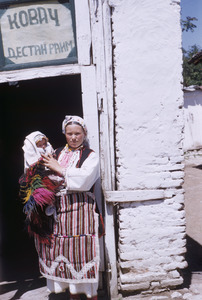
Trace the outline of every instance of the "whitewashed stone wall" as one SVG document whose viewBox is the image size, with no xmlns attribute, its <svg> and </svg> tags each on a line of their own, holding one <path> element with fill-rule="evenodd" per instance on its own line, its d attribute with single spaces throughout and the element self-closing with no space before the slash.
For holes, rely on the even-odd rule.
<svg viewBox="0 0 202 300">
<path fill-rule="evenodd" d="M 184 91 L 184 120 L 185 124 L 184 131 L 184 147 L 183 147 L 185 152 L 192 150 L 197 150 L 202 149 L 202 90 L 194 90 L 196 91 L 188 92 Z"/>
<path fill-rule="evenodd" d="M 121 191 L 136 190 L 144 191 L 165 190 L 165 196 L 159 200 L 140 201 L 124 202 L 119 205 L 118 212 L 119 225 L 118 234 L 119 274 L 119 288 L 122 293 L 138 291 L 159 290 L 181 284 L 183 280 L 180 274 L 180 270 L 187 266 L 184 259 L 185 247 L 185 227 L 184 196 L 182 188 L 184 172 L 183 159 L 183 117 L 182 66 L 180 12 L 180 1 L 164 0 L 126 0 L 112 0 L 108 2 L 112 8 L 112 30 L 114 53 L 115 107 L 116 169 L 117 188 Z"/>
</svg>

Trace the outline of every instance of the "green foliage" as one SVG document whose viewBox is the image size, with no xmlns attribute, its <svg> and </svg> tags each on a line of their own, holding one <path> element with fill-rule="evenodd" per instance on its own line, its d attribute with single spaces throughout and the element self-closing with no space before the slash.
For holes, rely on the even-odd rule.
<svg viewBox="0 0 202 300">
<path fill-rule="evenodd" d="M 191 22 L 194 21 L 198 21 L 198 19 L 194 17 L 190 17 L 188 16 L 187 15 L 186 20 L 181 20 L 182 31 L 184 31 L 188 32 L 190 30 L 192 33 L 194 30 L 194 28 L 198 27 L 193 23 Z"/>
<path fill-rule="evenodd" d="M 199 46 L 195 45 L 192 45 L 188 51 L 187 51 L 183 49 L 183 76 L 184 86 L 196 85 L 201 86 L 202 84 L 202 62 L 198 63 L 197 65 L 191 64 L 188 63 L 188 62 L 193 56 L 195 54 L 201 51 L 202 51 L 202 50 Z"/>
<path fill-rule="evenodd" d="M 191 46 L 187 52 L 185 49 L 181 49 L 183 50 L 183 82 L 184 86 L 196 85 L 201 86 L 202 84 L 202 62 L 200 62 L 196 65 L 192 64 L 194 63 L 189 64 L 188 62 L 193 56 L 195 54 L 201 51 L 202 51 L 202 50 L 199 46 L 195 45 Z M 187 16 L 185 20 L 181 20 L 181 24 L 182 30 L 187 32 L 190 30 L 192 33 L 197 26 L 192 22 L 194 21 L 198 21 L 198 19 L 194 17 L 191 17 Z"/>
</svg>

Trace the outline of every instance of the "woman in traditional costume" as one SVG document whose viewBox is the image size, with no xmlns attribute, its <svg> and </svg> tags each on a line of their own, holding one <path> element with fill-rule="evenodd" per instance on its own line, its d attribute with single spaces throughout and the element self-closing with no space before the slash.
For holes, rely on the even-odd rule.
<svg viewBox="0 0 202 300">
<path fill-rule="evenodd" d="M 51 243 L 41 243 L 39 239 L 35 239 L 39 260 L 40 271 L 43 276 L 47 278 L 47 286 L 50 292 L 58 293 L 69 288 L 70 299 L 80 299 L 80 294 L 85 294 L 88 299 L 97 299 L 99 263 L 98 222 L 98 215 L 96 212 L 96 207 L 95 198 L 93 192 L 93 187 L 99 176 L 99 161 L 95 152 L 88 147 L 87 138 L 87 130 L 83 119 L 77 116 L 66 116 L 62 124 L 62 132 L 65 134 L 67 143 L 64 148 L 56 150 L 56 160 L 52 154 L 43 155 L 43 162 L 45 166 L 63 178 L 63 182 L 60 186 L 56 198 L 57 222 L 53 222 L 53 232 L 51 238 Z"/>
</svg>

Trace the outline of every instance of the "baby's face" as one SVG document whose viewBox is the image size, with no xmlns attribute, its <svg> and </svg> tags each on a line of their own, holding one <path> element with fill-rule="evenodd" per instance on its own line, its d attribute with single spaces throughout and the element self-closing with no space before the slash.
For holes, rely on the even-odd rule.
<svg viewBox="0 0 202 300">
<path fill-rule="evenodd" d="M 36 144 L 37 148 L 41 148 L 45 149 L 47 146 L 47 140 L 44 138 L 42 138 L 42 140 L 37 142 Z"/>
</svg>

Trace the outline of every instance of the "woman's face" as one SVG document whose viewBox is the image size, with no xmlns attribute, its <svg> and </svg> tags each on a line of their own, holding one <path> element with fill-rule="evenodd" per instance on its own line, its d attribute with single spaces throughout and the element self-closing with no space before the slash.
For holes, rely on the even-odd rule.
<svg viewBox="0 0 202 300">
<path fill-rule="evenodd" d="M 65 134 L 68 145 L 73 149 L 75 149 L 79 147 L 83 142 L 85 138 L 85 134 L 83 129 L 80 125 L 74 124 L 70 124 L 66 126 L 65 130 Z"/>
</svg>

